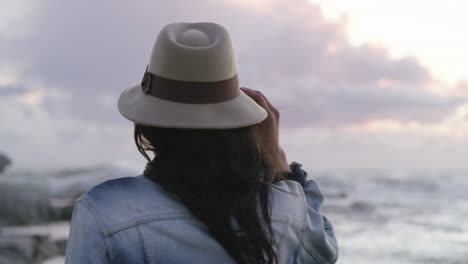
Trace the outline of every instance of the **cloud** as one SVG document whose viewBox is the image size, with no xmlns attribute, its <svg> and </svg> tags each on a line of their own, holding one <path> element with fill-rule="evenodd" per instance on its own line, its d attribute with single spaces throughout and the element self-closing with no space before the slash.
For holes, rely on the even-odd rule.
<svg viewBox="0 0 468 264">
<path fill-rule="evenodd" d="M 323 17 L 319 6 L 300 0 L 281 1 L 271 0 L 266 7 L 259 1 L 253 9 L 248 2 L 207 0 L 193 1 L 170 0 L 162 1 L 139 0 L 135 1 L 70 1 L 48 0 L 38 5 L 18 25 L 28 27 L 19 34 L 6 34 L 0 30 L 0 40 L 7 49 L 0 49 L 1 65 L 15 65 L 13 83 L 0 86 L 0 122 L 12 128 L 0 130 L 0 142 L 25 164 L 37 157 L 37 166 L 42 162 L 59 161 L 64 164 L 73 164 L 79 159 L 81 164 L 112 160 L 139 160 L 138 154 L 129 150 L 134 148 L 131 142 L 131 124 L 119 115 L 115 105 L 120 92 L 132 83 L 140 81 L 159 30 L 166 24 L 177 21 L 213 21 L 224 25 L 230 32 L 236 48 L 241 85 L 262 90 L 282 112 L 282 126 L 289 129 L 299 129 L 303 127 L 328 127 L 331 131 L 347 125 L 378 119 L 385 119 L 406 122 L 433 123 L 442 120 L 466 101 L 465 97 L 436 94 L 427 89 L 434 81 L 429 70 L 413 57 L 392 58 L 384 48 L 370 45 L 352 46 L 347 38 L 346 21 L 329 22 Z M 125 141 L 125 151 L 107 153 Z M 0 67 L 0 76 L 12 73 Z M 60 155 L 64 147 L 70 150 L 66 155 Z M 86 157 L 81 156 L 91 150 L 93 154 Z M 20 30 L 13 25 L 9 30 Z M 33 94 L 40 89 L 40 94 Z"/>
<path fill-rule="evenodd" d="M 356 131 L 320 129 L 313 127 L 296 130 L 284 130 L 282 136 L 284 145 L 288 146 L 287 153 L 288 161 L 297 161 L 302 163 L 306 171 L 310 170 L 349 169 L 373 168 L 400 169 L 423 169 L 427 170 L 438 169 L 445 169 L 466 168 L 466 158 L 468 150 L 465 146 L 468 142 L 468 138 L 446 136 L 435 133 L 421 133 L 417 131 L 404 130 L 392 132 L 354 130 Z"/>
<path fill-rule="evenodd" d="M 294 82 L 288 85 L 294 85 L 298 90 L 292 94 L 294 95 L 277 102 L 280 106 L 285 108 L 282 121 L 287 127 L 321 126 L 341 126 L 354 123 L 360 123 L 370 120 L 382 119 L 406 122 L 434 123 L 442 120 L 455 111 L 456 107 L 467 101 L 462 97 L 436 95 L 408 87 L 395 86 L 391 88 L 381 89 L 372 85 L 359 85 L 352 87 L 341 84 L 333 84 L 326 82 L 318 82 L 310 79 L 306 80 Z M 276 86 L 287 87 L 287 84 L 280 83 Z"/>
<path fill-rule="evenodd" d="M 129 168 L 137 168 L 145 162 L 139 154 L 132 140 L 132 124 L 128 123 L 122 124 L 105 123 L 72 119 L 60 119 L 51 117 L 40 105 L 29 104 L 23 101 L 21 96 L 1 97 L 0 110 L 0 152 L 7 154 L 13 160 L 12 169 L 26 170 L 31 169 L 70 168 L 108 164 Z"/>
<path fill-rule="evenodd" d="M 387 50 L 382 47 L 367 45 L 356 47 L 350 45 L 346 30 L 346 21 L 330 22 L 323 17 L 319 6 L 310 4 L 305 1 L 295 0 L 297 1 L 272 1 L 275 7 L 267 15 L 263 14 L 256 19 L 246 18 L 252 29 L 247 35 L 247 39 L 243 50 L 248 54 L 243 57 L 248 59 L 250 63 L 255 63 L 260 68 L 290 77 L 314 74 L 318 79 L 334 82 L 341 82 L 349 84 L 363 84 L 376 82 L 383 78 L 397 80 L 415 85 L 423 84 L 431 80 L 430 72 L 419 63 L 416 59 L 409 57 L 398 59 L 391 58 Z M 246 34 L 238 33 L 244 38 Z M 239 30 L 245 30 L 245 26 Z"/>
<path fill-rule="evenodd" d="M 28 88 L 22 85 L 14 84 L 10 84 L 8 85 L 0 85 L 0 99 L 1 101 L 1 97 L 12 96 L 17 95 L 21 95 L 31 90 L 31 89 Z"/>
<path fill-rule="evenodd" d="M 39 78 L 48 86 L 67 91 L 70 99 L 65 102 L 49 98 L 43 103 L 52 115 L 64 117 L 69 114 L 74 118 L 117 121 L 115 106 L 106 102 L 105 98 L 117 98 L 119 92 L 132 83 L 140 80 L 157 33 L 163 25 L 176 21 L 215 21 L 226 26 L 230 30 L 237 48 L 240 75 L 243 83 L 255 85 L 267 94 L 274 89 L 282 89 L 286 92 L 308 96 L 296 96 L 297 104 L 304 106 L 313 100 L 318 105 L 310 105 L 315 113 L 332 112 L 336 119 L 345 122 L 354 122 L 373 117 L 377 113 L 384 113 L 386 118 L 406 120 L 405 112 L 411 112 L 410 117 L 424 122 L 446 114 L 460 102 L 452 98 L 439 98 L 420 88 L 431 81 L 431 74 L 414 58 L 392 59 L 384 48 L 369 46 L 352 47 L 347 38 L 345 21 L 333 23 L 325 20 L 319 7 L 302 0 L 271 2 L 272 7 L 263 12 L 256 9 L 247 9 L 231 3 L 211 0 L 197 1 L 139 1 L 135 2 L 85 1 L 66 2 L 50 0 L 40 7 L 35 15 L 30 19 L 31 35 L 8 42 L 11 52 L 1 55 L 9 60 L 27 62 L 28 66 L 20 78 Z M 383 79 L 407 86 L 408 96 L 403 89 L 397 95 L 377 85 Z M 297 85 L 298 78 L 312 80 L 309 85 Z M 277 87 L 278 82 L 289 83 L 290 87 Z M 316 82 L 327 83 L 318 87 L 311 84 Z M 370 96 L 360 86 L 367 86 Z M 326 115 L 315 119 L 327 121 Z M 279 97 L 271 100 L 282 101 Z M 290 121 L 289 125 L 299 125 Z M 419 95 L 412 90 L 419 90 Z M 428 111 L 432 104 L 434 109 Z"/>
</svg>

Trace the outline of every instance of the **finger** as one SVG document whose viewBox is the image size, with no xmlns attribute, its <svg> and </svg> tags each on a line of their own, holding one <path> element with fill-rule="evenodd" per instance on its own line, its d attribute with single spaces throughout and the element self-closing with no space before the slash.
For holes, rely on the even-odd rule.
<svg viewBox="0 0 468 264">
<path fill-rule="evenodd" d="M 254 90 L 249 88 L 243 87 L 241 87 L 241 90 L 248 95 L 252 97 L 252 96 L 257 97 L 259 96 L 257 92 Z"/>
<path fill-rule="evenodd" d="M 279 112 L 268 100 L 263 94 L 259 91 L 244 87 L 240 87 L 243 91 L 253 99 L 268 112 L 268 116 L 272 116 L 276 118 L 278 120 L 280 116 Z M 243 89 L 241 88 L 245 88 L 246 89 Z"/>
<path fill-rule="evenodd" d="M 266 96 L 260 91 L 257 91 L 258 94 L 264 99 L 267 104 L 269 108 L 274 108 L 274 107 L 270 102 Z"/>
<path fill-rule="evenodd" d="M 258 102 L 263 108 L 269 112 L 269 115 L 271 115 L 270 111 L 271 112 L 270 108 L 269 108 L 267 103 L 264 98 L 265 97 L 259 96 L 258 97 Z"/>
<path fill-rule="evenodd" d="M 251 89 L 245 89 L 245 90 L 241 88 L 244 92 L 245 93 L 261 106 L 267 110 L 269 110 L 269 108 L 267 103 L 264 98 L 259 94 L 253 90 Z"/>
<path fill-rule="evenodd" d="M 266 106 L 268 106 L 267 102 L 265 101 L 265 97 L 262 95 L 260 91 L 259 91 L 244 87 L 241 87 L 241 88 L 244 92 L 245 93 L 253 99 L 257 101 L 262 101 L 261 98 L 264 101 Z"/>
<path fill-rule="evenodd" d="M 260 93 L 260 91 L 245 87 L 241 87 L 240 89 L 245 92 L 252 94 L 256 94 Z"/>
<path fill-rule="evenodd" d="M 265 101 L 268 106 L 268 108 L 276 113 L 278 113 L 278 111 L 270 102 L 262 93 L 262 97 L 263 97 Z"/>
<path fill-rule="evenodd" d="M 259 94 L 262 97 L 267 105 L 269 110 L 273 112 L 276 117 L 279 118 L 279 112 L 270 102 L 266 97 L 264 94 L 259 91 L 256 91 L 258 95 Z"/>
<path fill-rule="evenodd" d="M 254 92 L 263 98 L 267 104 L 269 108 L 274 108 L 273 106 L 269 101 L 265 95 L 260 91 L 251 89 L 249 88 L 243 87 L 240 89 L 244 88 L 248 89 L 246 90 L 250 92 L 250 91 Z"/>
<path fill-rule="evenodd" d="M 269 108 L 267 103 L 265 101 L 263 97 L 257 95 L 257 96 L 255 100 L 257 103 L 259 105 L 267 111 L 267 118 L 265 119 L 275 119 L 276 115 L 276 113 Z"/>
<path fill-rule="evenodd" d="M 267 111 L 267 119 L 274 119 L 278 122 L 279 122 L 280 114 L 278 110 L 272 106 L 270 107 L 272 108 L 269 107 L 265 97 L 264 96 L 260 96 L 258 93 L 254 93 L 252 96 L 255 102 Z"/>
</svg>

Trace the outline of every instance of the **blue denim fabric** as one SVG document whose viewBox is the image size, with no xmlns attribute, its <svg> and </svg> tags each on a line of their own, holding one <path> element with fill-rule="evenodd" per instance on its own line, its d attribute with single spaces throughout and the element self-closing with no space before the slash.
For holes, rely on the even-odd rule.
<svg viewBox="0 0 468 264">
<path fill-rule="evenodd" d="M 179 200 L 156 183 L 141 176 L 127 177 L 110 180 L 96 186 L 76 200 L 71 223 L 65 263 L 69 264 L 82 263 L 199 263 L 235 263 L 220 244 L 210 236 L 205 225 L 192 216 Z M 281 263 L 335 263 L 338 256 L 338 247 L 332 225 L 319 211 L 324 199 L 314 180 L 308 180 L 303 188 L 297 181 L 285 180 L 274 184 L 279 190 L 272 188 L 271 195 L 272 217 L 275 245 Z"/>
</svg>

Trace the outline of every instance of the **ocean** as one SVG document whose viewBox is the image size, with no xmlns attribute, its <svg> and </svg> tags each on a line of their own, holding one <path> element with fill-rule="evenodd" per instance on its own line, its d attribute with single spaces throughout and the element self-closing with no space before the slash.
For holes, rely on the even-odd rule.
<svg viewBox="0 0 468 264">
<path fill-rule="evenodd" d="M 317 182 L 325 197 L 325 202 L 321 212 L 331 221 L 334 226 L 340 249 L 338 263 L 349 264 L 395 264 L 414 263 L 429 264 L 433 263 L 454 264 L 468 263 L 468 220 L 468 170 L 344 170 L 310 171 L 305 168 L 309 177 Z M 101 166 L 82 169 L 70 169 L 38 172 L 13 170 L 0 175 L 0 263 L 39 263 L 52 264 L 63 263 L 63 257 L 68 231 L 69 219 L 74 199 L 96 184 L 111 178 L 139 175 L 139 171 L 110 166 Z"/>
<path fill-rule="evenodd" d="M 458 170 L 429 171 L 417 170 L 409 171 L 393 170 L 356 170 L 328 173 L 314 173 L 311 177 L 316 179 L 326 197 L 323 214 L 329 216 L 335 227 L 341 253 L 339 263 L 360 263 L 364 264 L 377 263 L 384 264 L 409 263 L 432 264 L 430 263 L 453 264 L 468 263 L 468 190 L 468 171 Z"/>
</svg>

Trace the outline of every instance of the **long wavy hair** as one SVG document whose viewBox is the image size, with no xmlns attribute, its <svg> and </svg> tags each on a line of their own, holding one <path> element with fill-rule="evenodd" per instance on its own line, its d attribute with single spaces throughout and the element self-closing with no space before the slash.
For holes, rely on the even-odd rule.
<svg viewBox="0 0 468 264">
<path fill-rule="evenodd" d="M 231 129 L 193 129 L 154 127 L 135 123 L 134 134 L 135 143 L 139 151 L 148 161 L 147 167 L 157 168 L 157 175 L 151 170 L 144 170 L 145 177 L 154 180 L 169 192 L 174 194 L 181 200 L 191 213 L 205 224 L 211 234 L 237 263 L 278 263 L 278 258 L 274 247 L 275 241 L 272 233 L 271 210 L 268 198 L 271 184 L 282 179 L 281 172 L 274 161 L 274 155 L 268 146 L 264 146 L 258 132 L 257 125 Z M 146 151 L 153 152 L 155 158 L 151 159 Z"/>
</svg>

